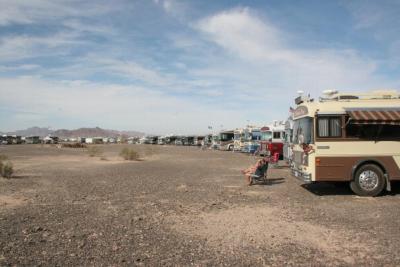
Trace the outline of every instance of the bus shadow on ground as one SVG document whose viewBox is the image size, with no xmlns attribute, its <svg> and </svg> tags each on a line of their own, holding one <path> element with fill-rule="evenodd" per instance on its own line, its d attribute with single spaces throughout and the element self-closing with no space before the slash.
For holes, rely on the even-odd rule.
<svg viewBox="0 0 400 267">
<path fill-rule="evenodd" d="M 354 194 L 347 183 L 336 184 L 334 183 L 328 183 L 318 182 L 320 183 L 305 184 L 301 185 L 303 188 L 314 194 L 319 196 L 334 195 L 354 195 Z"/>
<path fill-rule="evenodd" d="M 351 189 L 349 183 L 333 183 L 325 182 L 327 183 L 319 182 L 321 183 L 305 184 L 301 185 L 303 188 L 314 194 L 319 196 L 340 195 L 355 195 Z M 397 182 L 391 182 L 391 191 L 389 192 L 385 191 L 380 195 L 399 195 L 400 193 L 400 182 L 395 181 Z"/>
</svg>

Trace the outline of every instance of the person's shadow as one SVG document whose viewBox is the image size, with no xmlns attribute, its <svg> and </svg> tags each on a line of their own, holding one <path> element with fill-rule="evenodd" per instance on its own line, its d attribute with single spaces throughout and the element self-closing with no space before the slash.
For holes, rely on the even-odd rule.
<svg viewBox="0 0 400 267">
<path fill-rule="evenodd" d="M 261 181 L 257 181 L 253 184 L 256 185 L 266 185 L 270 186 L 283 183 L 285 182 L 285 178 L 267 178 L 266 182 L 265 180 Z"/>
</svg>

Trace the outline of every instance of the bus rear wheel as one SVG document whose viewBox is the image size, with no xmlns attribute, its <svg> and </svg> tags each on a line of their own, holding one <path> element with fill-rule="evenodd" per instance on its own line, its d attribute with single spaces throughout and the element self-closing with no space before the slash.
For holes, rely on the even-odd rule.
<svg viewBox="0 0 400 267">
<path fill-rule="evenodd" d="M 353 192 L 360 196 L 376 196 L 380 194 L 383 190 L 385 185 L 385 180 L 383 172 L 379 166 L 372 164 L 367 164 L 360 167 L 356 172 L 353 181 L 351 181 L 350 186 Z"/>
</svg>

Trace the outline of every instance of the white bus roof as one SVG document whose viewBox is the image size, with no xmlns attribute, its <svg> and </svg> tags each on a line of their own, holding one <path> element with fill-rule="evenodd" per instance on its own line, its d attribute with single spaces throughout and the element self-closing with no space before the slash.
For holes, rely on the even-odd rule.
<svg viewBox="0 0 400 267">
<path fill-rule="evenodd" d="M 332 94 L 327 98 L 322 98 L 318 101 L 308 100 L 298 105 L 293 114 L 293 119 L 298 119 L 304 117 L 312 117 L 316 114 L 346 114 L 348 110 L 356 108 L 357 109 L 369 109 L 373 108 L 378 109 L 382 109 L 395 108 L 400 109 L 400 94 L 393 91 L 375 91 L 375 92 L 359 94 L 341 93 Z"/>
</svg>

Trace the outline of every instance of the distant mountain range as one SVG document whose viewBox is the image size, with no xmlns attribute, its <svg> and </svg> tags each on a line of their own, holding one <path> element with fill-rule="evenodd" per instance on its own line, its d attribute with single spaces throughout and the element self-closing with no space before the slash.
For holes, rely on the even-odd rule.
<svg viewBox="0 0 400 267">
<path fill-rule="evenodd" d="M 22 130 L 18 130 L 14 132 L 8 132 L 4 134 L 27 136 L 37 136 L 44 137 L 50 135 L 57 136 L 61 138 L 80 137 L 117 137 L 122 136 L 126 137 L 135 136 L 140 137 L 145 135 L 145 133 L 136 131 L 120 131 L 107 129 L 103 129 L 98 127 L 92 128 L 81 128 L 73 130 L 61 129 L 53 130 L 46 128 L 34 127 Z"/>
</svg>

